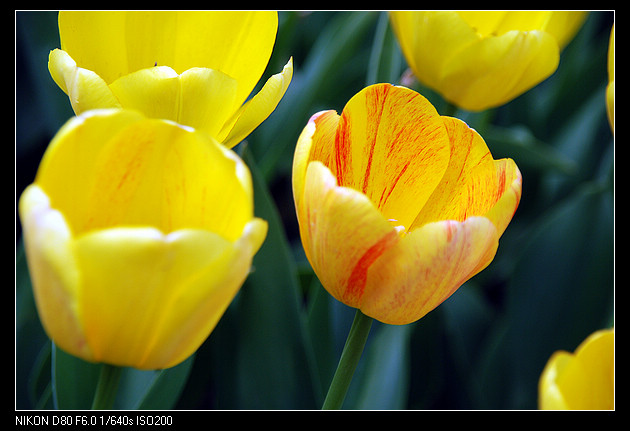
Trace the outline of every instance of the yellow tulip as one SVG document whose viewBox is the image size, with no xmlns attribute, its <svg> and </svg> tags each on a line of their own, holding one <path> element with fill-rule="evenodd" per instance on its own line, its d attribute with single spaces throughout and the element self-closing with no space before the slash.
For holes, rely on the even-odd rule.
<svg viewBox="0 0 630 431">
<path fill-rule="evenodd" d="M 245 102 L 264 72 L 272 52 L 278 25 L 277 12 L 216 11 L 212 12 L 193 11 L 165 12 L 82 11 L 78 12 L 60 12 L 58 21 L 62 48 L 51 51 L 48 66 L 53 79 L 68 96 L 76 115 L 91 109 L 120 107 L 139 110 L 149 117 L 167 119 L 205 131 L 227 146 L 232 147 L 240 142 L 271 114 L 283 96 L 292 78 L 293 67 L 291 58 L 282 72 L 271 77 L 256 95 Z"/>
<path fill-rule="evenodd" d="M 614 328 L 594 332 L 581 343 L 574 353 L 563 351 L 557 351 L 550 358 L 541 375 L 539 383 L 539 408 L 547 410 L 609 410 L 614 409 Z"/>
<path fill-rule="evenodd" d="M 390 13 L 390 20 L 409 66 L 419 81 L 438 92 L 450 102 L 466 110 L 478 111 L 505 104 L 540 83 L 555 71 L 559 62 L 559 53 L 581 26 L 587 12 L 527 11 L 398 11 Z"/>
<path fill-rule="evenodd" d="M 481 136 L 459 119 L 440 116 L 423 96 L 407 88 L 381 84 L 368 87 L 351 98 L 340 116 L 333 110 L 319 112 L 312 116 L 299 138 L 295 152 L 293 168 L 293 190 L 302 243 L 313 269 L 328 292 L 338 300 L 384 323 L 405 324 L 418 320 L 445 300 L 468 279 L 486 267 L 493 259 L 501 236 L 515 212 L 521 197 L 521 174 L 512 159 L 494 160 Z"/>
<path fill-rule="evenodd" d="M 608 71 L 609 83 L 606 91 L 607 113 L 610 125 L 614 134 L 614 97 L 615 93 L 614 72 L 615 65 L 614 64 L 614 23 L 613 25 L 609 41 L 608 60 Z"/>
<path fill-rule="evenodd" d="M 145 369 L 159 369 L 174 366 L 189 357 L 209 335 L 247 276 L 253 256 L 265 239 L 267 223 L 253 216 L 253 194 L 249 169 L 234 153 L 205 134 L 166 120 L 149 119 L 136 112 L 121 110 L 94 110 L 69 120 L 52 140 L 42 160 L 35 180 L 21 195 L 19 205 L 26 253 L 39 315 L 50 338 L 62 349 L 84 360 Z"/>
</svg>

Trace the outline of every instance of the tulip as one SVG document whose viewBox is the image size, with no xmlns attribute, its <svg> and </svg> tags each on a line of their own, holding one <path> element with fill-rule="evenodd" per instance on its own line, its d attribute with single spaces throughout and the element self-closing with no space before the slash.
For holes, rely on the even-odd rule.
<svg viewBox="0 0 630 431">
<path fill-rule="evenodd" d="M 486 267 L 494 258 L 500 237 L 513 216 L 521 198 L 521 173 L 511 159 L 494 160 L 481 136 L 459 119 L 440 116 L 426 98 L 412 90 L 387 84 L 378 84 L 364 89 L 349 100 L 340 117 L 334 110 L 322 111 L 312 116 L 298 139 L 293 164 L 293 191 L 301 238 L 306 255 L 323 286 L 336 299 L 374 319 L 390 324 L 406 324 L 418 320 L 445 300 L 468 279 Z"/>
<path fill-rule="evenodd" d="M 149 117 L 167 119 L 205 131 L 227 146 L 232 147 L 240 142 L 271 114 L 283 96 L 292 78 L 293 67 L 291 58 L 281 73 L 272 76 L 255 96 L 245 102 L 264 72 L 272 52 L 278 25 L 277 12 L 269 11 L 250 12 L 240 11 L 123 12 L 84 11 L 80 12 L 60 12 L 58 21 L 62 48 L 51 51 L 48 66 L 53 79 L 68 96 L 76 114 L 98 108 L 127 108 L 141 111 Z"/>
<path fill-rule="evenodd" d="M 578 347 L 574 353 L 563 351 L 557 351 L 549 359 L 540 378 L 539 385 L 539 408 L 554 410 L 607 410 L 614 409 L 614 328 L 596 331 L 585 339 Z"/>
<path fill-rule="evenodd" d="M 208 135 L 166 120 L 150 119 L 136 112 L 121 110 L 93 110 L 68 121 L 52 140 L 42 160 L 34 182 L 25 189 L 19 202 L 25 248 L 38 312 L 46 332 L 59 348 L 86 361 L 146 369 L 161 369 L 176 365 L 191 355 L 209 335 L 246 278 L 254 255 L 266 237 L 267 223 L 253 216 L 253 195 L 250 173 L 243 161 Z"/>
<path fill-rule="evenodd" d="M 609 40 L 608 61 L 607 65 L 609 81 L 606 92 L 606 102 L 607 114 L 611 128 L 614 134 L 614 97 L 615 93 L 614 72 L 614 23 Z"/>
<path fill-rule="evenodd" d="M 587 12 L 527 11 L 399 11 L 389 13 L 393 28 L 409 66 L 419 81 L 438 92 L 451 103 L 469 111 L 479 111 L 505 104 L 535 86 L 553 73 L 558 65 L 560 52 L 581 26 Z"/>
</svg>

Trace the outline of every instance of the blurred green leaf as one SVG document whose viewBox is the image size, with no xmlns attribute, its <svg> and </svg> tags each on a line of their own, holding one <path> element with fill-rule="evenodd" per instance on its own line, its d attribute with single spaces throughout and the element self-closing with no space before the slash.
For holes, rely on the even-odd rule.
<svg viewBox="0 0 630 431">
<path fill-rule="evenodd" d="M 575 173 L 577 169 L 577 164 L 572 160 L 562 154 L 552 147 L 538 140 L 527 127 L 520 125 L 507 127 L 491 126 L 484 132 L 484 137 L 495 159 L 506 157 L 514 159 L 518 166 L 528 168 L 532 170 L 555 171 L 565 175 L 571 175 Z"/>
<path fill-rule="evenodd" d="M 302 312 L 300 288 L 296 269 L 276 207 L 250 152 L 246 148 L 243 157 L 252 172 L 255 201 L 255 214 L 268 222 L 268 234 L 261 248 L 254 258 L 252 271 L 242 288 L 238 299 L 239 327 L 237 355 L 233 362 L 238 369 L 239 407 L 251 409 L 283 409 L 308 408 L 314 406 L 314 399 L 311 366 L 312 357 Z"/>
<path fill-rule="evenodd" d="M 612 198 L 611 191 L 596 184 L 586 184 L 540 220 L 540 224 L 531 230 L 528 242 L 524 244 L 509 283 L 508 300 L 503 337 L 491 365 L 487 362 L 485 375 L 493 379 L 492 372 L 509 373 L 510 381 L 504 382 L 493 406 L 505 408 L 536 408 L 538 378 L 546 362 L 553 352 L 560 349 L 572 351 L 589 334 L 608 325 L 613 315 L 614 271 L 613 265 L 614 245 Z"/>
<path fill-rule="evenodd" d="M 131 368 L 125 368 L 122 373 L 116 401 L 114 407 L 119 409 L 162 410 L 173 408 L 176 403 L 187 380 L 196 355 L 192 355 L 182 363 L 169 369 L 152 371 L 144 371 Z"/>
<path fill-rule="evenodd" d="M 52 360 L 52 375 L 53 393 L 56 409 L 65 410 L 90 410 L 93 401 L 96 387 L 100 373 L 101 365 L 89 363 L 67 353 L 57 347 L 53 343 Z"/>
</svg>

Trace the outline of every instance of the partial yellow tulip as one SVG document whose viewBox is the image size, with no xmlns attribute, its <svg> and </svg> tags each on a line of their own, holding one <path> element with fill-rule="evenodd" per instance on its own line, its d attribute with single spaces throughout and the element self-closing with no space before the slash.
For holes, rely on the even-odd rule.
<svg viewBox="0 0 630 431">
<path fill-rule="evenodd" d="M 539 408 L 547 410 L 614 410 L 614 328 L 594 332 L 581 343 L 574 353 L 563 351 L 557 351 L 549 359 L 540 378 L 539 385 Z"/>
<path fill-rule="evenodd" d="M 560 52 L 580 28 L 586 16 L 586 12 L 534 11 L 397 11 L 390 13 L 390 21 L 409 66 L 419 81 L 438 92 L 450 102 L 466 110 L 479 111 L 505 104 L 533 87 L 551 75 L 558 66 Z"/>
<path fill-rule="evenodd" d="M 93 110 L 69 120 L 52 140 L 41 162 L 35 181 L 23 192 L 19 202 L 25 248 L 39 316 L 48 335 L 62 350 L 88 361 L 146 369 L 160 369 L 174 366 L 193 354 L 211 332 L 246 278 L 253 257 L 266 237 L 267 223 L 253 216 L 253 194 L 249 170 L 242 160 L 208 135 L 166 120 L 149 119 L 136 112 L 121 110 Z"/>
<path fill-rule="evenodd" d="M 614 57 L 614 23 L 611 32 L 609 41 L 608 60 L 608 65 L 607 63 L 609 81 L 606 92 L 607 113 L 610 125 L 614 134 L 614 101 L 615 91 L 614 72 L 615 66 Z"/>
<path fill-rule="evenodd" d="M 375 319 L 388 324 L 406 324 L 418 320 L 445 300 L 467 280 L 487 266 L 494 258 L 500 237 L 513 217 L 521 197 L 521 173 L 511 159 L 494 160 L 481 136 L 459 119 L 440 116 L 426 98 L 412 90 L 387 84 L 369 86 L 351 98 L 340 116 L 333 110 L 319 112 L 312 116 L 298 139 L 293 162 L 293 190 L 302 243 L 307 257 L 322 284 L 333 297 Z"/>
<path fill-rule="evenodd" d="M 76 115 L 91 109 L 120 107 L 139 110 L 149 117 L 167 119 L 207 132 L 228 147 L 233 147 L 248 135 L 271 114 L 285 93 L 292 78 L 293 66 L 291 58 L 281 73 L 272 76 L 255 96 L 246 100 L 260 79 L 269 61 L 275 41 L 278 23 L 277 12 L 271 11 L 167 11 L 78 11 L 58 13 L 61 48 L 50 51 L 48 67 L 53 79 L 68 96 Z"/>
</svg>

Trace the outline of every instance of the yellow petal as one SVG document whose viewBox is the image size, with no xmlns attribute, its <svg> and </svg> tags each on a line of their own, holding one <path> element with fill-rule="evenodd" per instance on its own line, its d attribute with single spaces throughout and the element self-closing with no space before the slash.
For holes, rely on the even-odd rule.
<svg viewBox="0 0 630 431">
<path fill-rule="evenodd" d="M 122 106 L 126 109 L 136 110 L 152 118 L 162 118 L 177 121 L 181 93 L 179 77 L 173 69 L 166 66 L 143 69 L 123 76 L 110 84 L 110 89 Z"/>
<path fill-rule="evenodd" d="M 568 409 L 566 401 L 562 392 L 557 384 L 558 376 L 562 374 L 572 359 L 572 355 L 567 352 L 559 351 L 553 354 L 546 365 L 539 382 L 539 397 L 538 401 L 540 409 L 547 410 L 564 410 Z"/>
<path fill-rule="evenodd" d="M 193 350 L 198 347 L 199 337 L 205 338 L 233 297 L 242 279 L 228 284 L 224 280 L 226 271 L 233 263 L 234 250 L 230 242 L 211 232 L 201 231 L 179 231 L 167 236 L 154 229 L 130 229 L 121 228 L 99 231 L 77 239 L 75 248 L 78 264 L 81 270 L 82 284 L 86 290 L 79 295 L 85 331 L 97 361 L 145 369 L 162 368 L 169 365 L 180 353 L 184 358 L 193 353 L 185 336 L 196 338 Z M 200 320 L 198 307 L 203 300 L 204 311 L 213 312 Z M 173 320 L 184 327 L 181 334 L 174 334 Z M 207 302 L 213 304 L 214 310 L 209 309 Z M 201 276 L 206 283 L 198 283 Z M 248 272 L 241 270 L 242 278 Z"/>
<path fill-rule="evenodd" d="M 120 110 L 96 110 L 71 119 L 53 139 L 40 165 L 35 184 L 27 188 L 20 201 L 20 216 L 23 221 L 25 244 L 39 311 L 48 334 L 63 349 L 86 360 L 150 369 L 174 366 L 191 354 L 208 335 L 248 274 L 252 258 L 265 239 L 267 223 L 253 217 L 252 183 L 247 167 L 236 155 L 206 134 L 163 120 L 149 119 L 135 112 Z"/>
<path fill-rule="evenodd" d="M 272 76 L 265 84 L 259 93 L 243 105 L 223 127 L 217 137 L 226 147 L 231 148 L 236 145 L 247 136 L 271 114 L 278 104 L 284 95 L 291 81 L 293 72 L 293 62 L 291 58 L 284 68 L 282 72 Z"/>
<path fill-rule="evenodd" d="M 232 247 L 195 273 L 192 268 L 183 267 L 182 276 L 188 273 L 196 275 L 185 278 L 171 294 L 167 300 L 171 309 L 178 312 L 161 314 L 158 321 L 154 322 L 156 335 L 152 344 L 149 348 L 156 364 L 175 365 L 190 356 L 203 342 L 214 328 L 247 276 L 253 256 L 259 248 L 266 235 L 267 223 L 259 219 L 255 219 L 246 225 L 243 234 Z M 183 254 L 188 250 L 191 260 L 200 257 L 199 253 L 206 249 L 209 254 L 216 251 L 209 248 L 216 246 L 206 232 L 200 235 L 198 231 L 180 231 L 169 236 L 172 250 Z M 148 363 L 146 368 L 155 368 Z"/>
<path fill-rule="evenodd" d="M 63 208 L 74 231 L 79 232 L 119 225 L 151 225 L 168 232 L 183 228 L 207 229 L 219 233 L 229 240 L 234 240 L 240 236 L 243 227 L 253 216 L 252 188 L 248 170 L 240 159 L 206 135 L 160 120 L 150 120 L 130 111 L 93 111 L 88 115 L 72 121 L 58 135 L 42 163 L 37 180 L 48 192 L 56 208 Z"/>
<path fill-rule="evenodd" d="M 395 219 L 399 224 L 408 228 L 439 182 L 447 167 L 450 154 L 449 139 L 441 118 L 430 103 L 419 94 L 406 88 L 387 85 L 369 86 L 358 93 L 346 104 L 339 121 L 334 142 L 321 142 L 333 148 L 330 160 L 323 160 L 337 178 L 339 184 L 362 192 L 375 204 L 387 219 Z M 312 149 L 313 155 L 318 150 Z"/>
<path fill-rule="evenodd" d="M 499 235 L 502 235 L 512 218 L 520 202 L 522 191 L 522 174 L 512 159 L 502 159 L 495 162 L 496 173 L 497 177 L 497 193 L 494 197 L 501 196 L 494 205 L 485 215 L 496 227 Z"/>
<path fill-rule="evenodd" d="M 614 61 L 615 57 L 614 52 L 614 22 L 613 24 L 609 40 L 607 69 L 608 69 L 609 84 L 607 85 L 606 92 L 606 106 L 607 114 L 609 121 L 613 133 L 614 135 L 614 107 L 615 89 L 614 74 L 615 66 Z"/>
<path fill-rule="evenodd" d="M 53 79 L 69 97 L 73 109 L 77 115 L 92 109 L 109 108 L 119 108 L 120 104 L 103 79 L 93 71 L 76 66 L 76 62 L 64 51 L 56 49 L 50 52 L 48 67 Z"/>
<path fill-rule="evenodd" d="M 471 44 L 450 59 L 441 72 L 442 78 L 438 88 L 442 91 L 445 97 L 467 110 L 478 111 L 506 103 L 529 89 L 549 76 L 556 70 L 559 60 L 559 48 L 554 38 L 547 33 L 539 31 L 522 32 L 511 31 L 500 36 L 481 39 L 475 43 Z"/>
<path fill-rule="evenodd" d="M 472 217 L 462 222 L 452 221 L 442 221 L 427 224 L 409 233 L 392 247 L 386 250 L 368 271 L 368 279 L 361 307 L 363 313 L 385 323 L 401 325 L 413 322 L 421 318 L 440 304 L 458 289 L 463 283 L 483 269 L 492 261 L 498 246 L 498 235 L 495 227 L 488 219 L 481 217 Z"/>
<path fill-rule="evenodd" d="M 304 189 L 303 204 L 301 208 L 300 229 L 306 254 L 320 280 L 331 295 L 348 305 L 355 307 L 360 305 L 366 278 L 366 272 L 372 263 L 389 247 L 398 241 L 398 234 L 368 198 L 361 193 L 346 187 L 339 187 L 329 169 L 316 160 L 308 165 Z"/>
<path fill-rule="evenodd" d="M 322 111 L 313 115 L 309 120 L 299 137 L 294 153 L 292 173 L 292 182 L 294 198 L 297 212 L 299 216 L 302 205 L 303 194 L 307 168 L 311 160 L 326 161 L 330 160 L 333 146 L 328 143 L 333 142 L 339 120 L 339 117 L 335 111 L 330 110 L 328 111 Z"/>
<path fill-rule="evenodd" d="M 235 101 L 238 83 L 232 78 L 216 70 L 201 68 L 192 68 L 179 75 L 172 69 L 165 65 L 141 70 L 119 78 L 110 85 L 111 90 L 124 108 L 137 110 L 152 118 L 168 119 L 206 132 L 216 137 L 223 124 L 236 108 Z"/>
<path fill-rule="evenodd" d="M 72 233 L 63 216 L 60 212 L 52 208 L 49 200 L 44 191 L 37 185 L 30 185 L 24 191 L 19 202 L 19 211 L 23 229 L 23 237 L 32 284 L 39 316 L 43 326 L 47 333 L 59 347 L 68 352 L 87 360 L 93 360 L 93 353 L 86 339 L 83 326 L 78 314 L 77 294 L 80 282 L 80 275 L 72 245 Z"/>
<path fill-rule="evenodd" d="M 399 11 L 389 13 L 392 25 L 409 66 L 420 81 L 437 91 L 449 101 L 467 110 L 476 111 L 490 108 L 506 103 L 548 77 L 557 68 L 560 51 L 573 36 L 583 23 L 586 14 L 582 12 L 548 11 Z"/>
<path fill-rule="evenodd" d="M 49 197 L 53 208 L 63 208 L 63 214 L 72 231 L 76 232 L 82 229 L 85 218 L 85 201 L 92 191 L 92 183 L 91 178 L 94 167 L 103 148 L 110 138 L 141 119 L 141 115 L 131 111 L 116 110 L 112 111 L 93 110 L 78 117 L 74 117 L 61 127 L 49 145 L 40 163 L 36 179 L 36 183 L 44 189 Z"/>
<path fill-rule="evenodd" d="M 454 118 L 442 117 L 449 135 L 451 152 L 448 167 L 427 203 L 415 219 L 413 226 L 421 226 L 429 222 L 448 219 L 462 221 L 471 216 L 478 215 L 483 215 L 493 206 L 504 191 L 498 189 L 497 178 L 495 171 L 494 160 L 483 139 L 475 130 L 470 128 L 462 121 Z"/>
<path fill-rule="evenodd" d="M 475 130 L 468 127 L 463 121 L 448 117 L 442 117 L 451 141 L 451 155 L 448 168 L 432 195 L 415 220 L 411 228 L 413 229 L 429 222 L 441 220 L 455 220 L 462 221 L 471 216 L 485 216 L 494 222 L 500 236 L 507 226 L 520 202 L 521 190 L 521 175 L 515 163 L 509 159 L 494 161 L 483 139 Z"/>
<path fill-rule="evenodd" d="M 544 369 L 539 382 L 539 408 L 544 409 L 597 410 L 614 409 L 614 329 L 597 331 L 583 341 L 573 354 L 562 351 L 555 352 L 549 360 Z"/>
<path fill-rule="evenodd" d="M 570 42 L 581 27 L 588 16 L 588 11 L 549 11 L 550 16 L 543 29 L 555 38 L 561 50 Z"/>
<path fill-rule="evenodd" d="M 59 13 L 59 26 L 62 49 L 68 52 L 77 62 L 79 66 L 96 72 L 109 84 L 122 76 L 146 68 L 165 65 L 171 67 L 179 74 L 194 67 L 202 67 L 221 71 L 239 82 L 238 106 L 245 100 L 264 72 L 271 54 L 277 31 L 277 11 L 99 11 L 64 11 Z"/>
<path fill-rule="evenodd" d="M 418 79 L 430 87 L 441 91 L 442 72 L 451 58 L 468 45 L 477 41 L 478 37 L 475 31 L 456 13 L 452 11 L 397 11 L 390 13 L 391 22 L 406 59 L 409 65 Z"/>
</svg>

